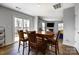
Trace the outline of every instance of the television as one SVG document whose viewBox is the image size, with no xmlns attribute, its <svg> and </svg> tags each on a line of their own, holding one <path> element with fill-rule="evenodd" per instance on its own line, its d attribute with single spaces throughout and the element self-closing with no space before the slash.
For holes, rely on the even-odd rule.
<svg viewBox="0 0 79 59">
<path fill-rule="evenodd" d="M 54 27 L 54 23 L 47 23 L 47 27 Z"/>
</svg>

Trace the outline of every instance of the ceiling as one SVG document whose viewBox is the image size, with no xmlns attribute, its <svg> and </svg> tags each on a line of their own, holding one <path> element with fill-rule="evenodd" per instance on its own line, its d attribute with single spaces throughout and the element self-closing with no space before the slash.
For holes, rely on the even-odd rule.
<svg viewBox="0 0 79 59">
<path fill-rule="evenodd" d="M 55 9 L 54 9 L 53 5 L 57 4 L 55 3 L 4 3 L 0 4 L 1 5 L 5 7 L 11 8 L 11 9 L 22 12 L 22 13 L 27 14 L 34 16 L 39 16 L 43 17 L 44 20 L 49 21 L 59 21 L 63 20 L 63 10 L 70 7 L 74 6 L 74 4 L 70 3 L 61 3 L 61 8 Z"/>
</svg>

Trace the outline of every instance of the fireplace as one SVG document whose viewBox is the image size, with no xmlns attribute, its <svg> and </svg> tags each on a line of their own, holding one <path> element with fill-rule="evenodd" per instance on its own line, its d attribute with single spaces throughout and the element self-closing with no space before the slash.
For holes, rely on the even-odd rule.
<svg viewBox="0 0 79 59">
<path fill-rule="evenodd" d="M 53 32 L 53 29 L 49 29 L 49 31 Z"/>
</svg>

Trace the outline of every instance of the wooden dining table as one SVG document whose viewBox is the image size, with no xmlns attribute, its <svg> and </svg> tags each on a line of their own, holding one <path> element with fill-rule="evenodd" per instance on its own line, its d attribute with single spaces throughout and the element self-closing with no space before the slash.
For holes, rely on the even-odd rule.
<svg viewBox="0 0 79 59">
<path fill-rule="evenodd" d="M 51 38 L 52 40 L 55 36 L 56 35 L 52 32 L 37 32 L 36 35 L 37 36 L 44 38 L 49 39 Z"/>
<path fill-rule="evenodd" d="M 38 37 L 42 37 L 40 38 L 47 40 L 56 38 L 55 37 L 55 33 L 54 32 L 50 32 L 46 31 L 47 32 L 43 31 L 40 31 L 42 32 L 36 32 L 36 36 Z M 24 32 L 25 35 L 28 35 L 26 34 L 28 33 Z M 29 34 L 31 31 L 28 31 Z"/>
</svg>

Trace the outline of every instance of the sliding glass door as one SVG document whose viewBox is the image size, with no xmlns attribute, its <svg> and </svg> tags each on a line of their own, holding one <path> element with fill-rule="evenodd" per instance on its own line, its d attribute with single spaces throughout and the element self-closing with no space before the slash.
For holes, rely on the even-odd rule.
<svg viewBox="0 0 79 59">
<path fill-rule="evenodd" d="M 15 24 L 15 41 L 18 41 L 18 32 L 16 31 L 20 30 L 24 30 L 23 31 L 29 30 L 29 24 L 30 26 L 29 22 L 30 23 L 29 19 L 23 19 L 15 17 L 14 19 L 15 23 L 14 26 Z"/>
</svg>

